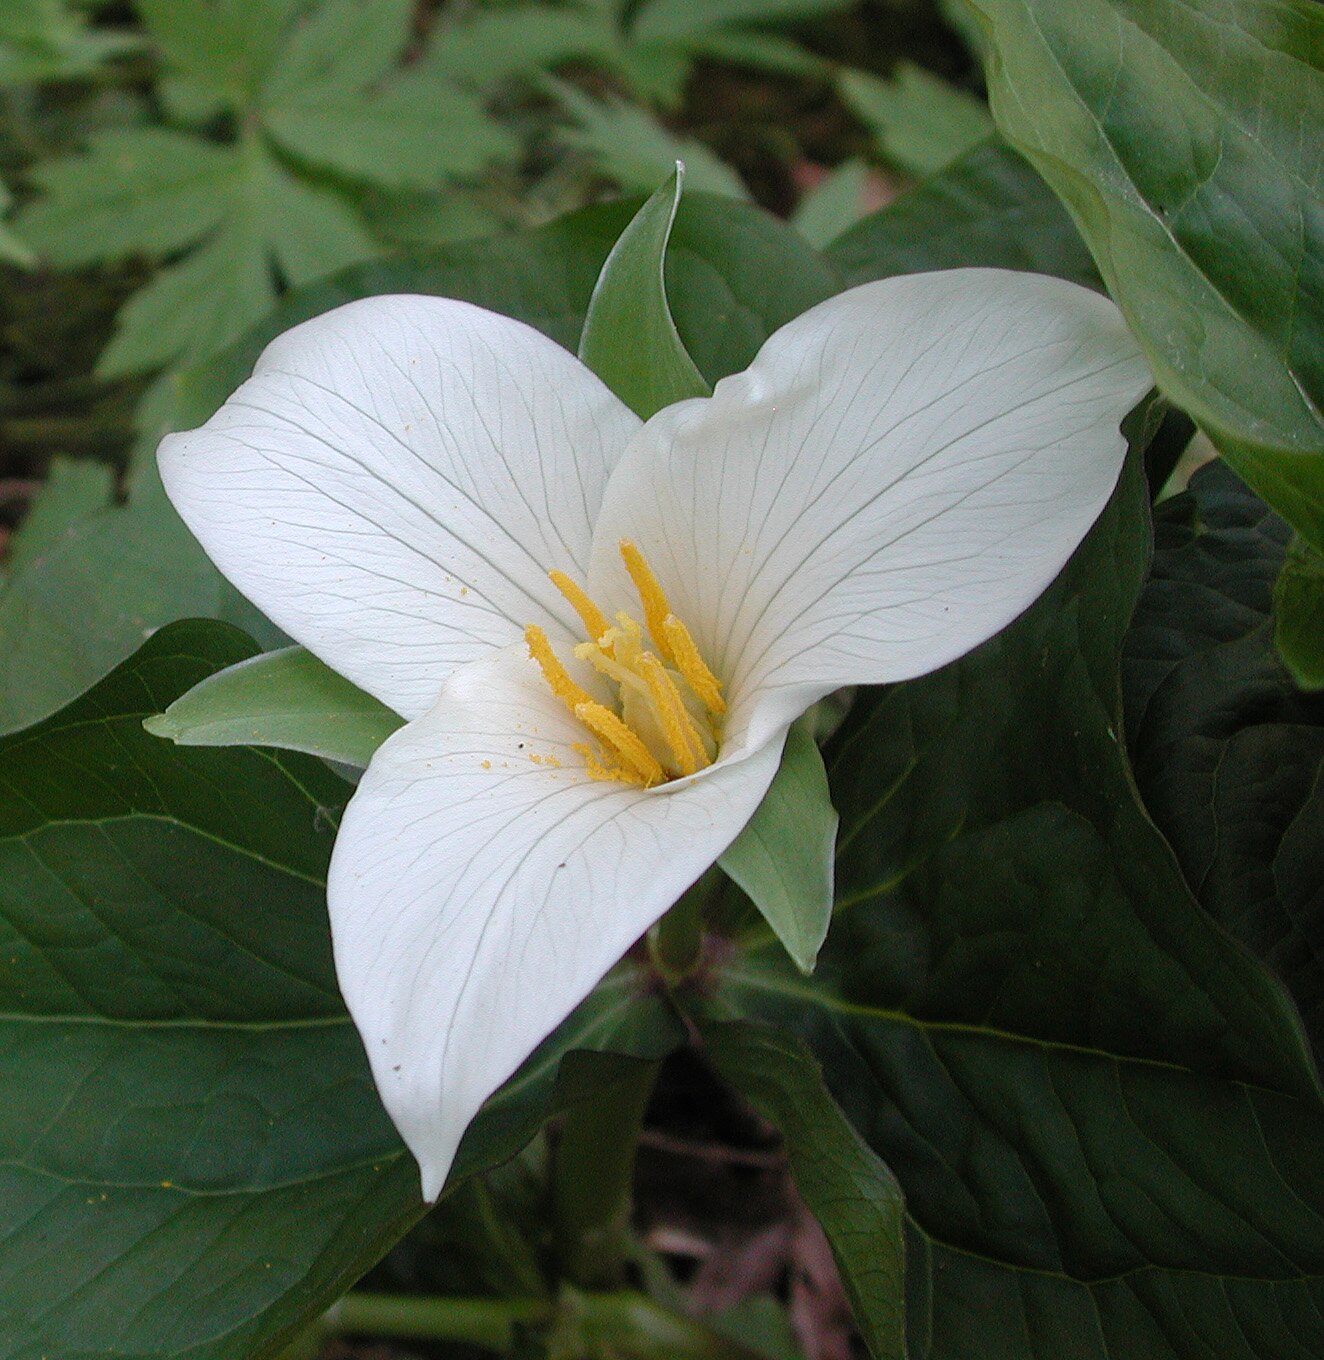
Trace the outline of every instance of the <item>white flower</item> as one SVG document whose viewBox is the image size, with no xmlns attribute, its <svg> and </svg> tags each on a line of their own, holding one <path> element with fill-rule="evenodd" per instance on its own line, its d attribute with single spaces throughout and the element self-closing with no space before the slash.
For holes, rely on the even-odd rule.
<svg viewBox="0 0 1324 1360">
<path fill-rule="evenodd" d="M 817 699 L 841 686 L 907 680 L 959 657 L 1016 617 L 1055 576 L 1111 494 L 1124 457 L 1118 422 L 1151 385 L 1148 371 L 1112 303 L 1064 281 L 992 270 L 964 270 L 868 283 L 825 302 L 772 335 L 748 370 L 642 423 L 573 356 L 528 326 L 457 301 L 401 295 L 356 302 L 294 328 L 269 345 L 252 376 L 202 429 L 166 438 L 159 459 L 170 498 L 221 570 L 289 635 L 410 721 L 379 749 L 347 809 L 332 858 L 328 894 L 338 976 L 388 1110 L 421 1166 L 425 1197 L 439 1194 L 461 1135 L 481 1104 L 744 827 L 774 776 L 788 725 Z"/>
</svg>

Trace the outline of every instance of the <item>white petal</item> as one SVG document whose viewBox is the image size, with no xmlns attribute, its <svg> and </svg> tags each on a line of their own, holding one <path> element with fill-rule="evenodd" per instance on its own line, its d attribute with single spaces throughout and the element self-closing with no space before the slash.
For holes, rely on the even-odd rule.
<svg viewBox="0 0 1324 1360">
<path fill-rule="evenodd" d="M 582 575 L 607 473 L 639 421 L 585 366 L 553 341 L 521 323 L 451 299 L 390 295 L 351 303 L 287 331 L 267 347 L 250 378 L 200 430 L 167 437 L 159 454 L 164 483 L 174 504 L 221 571 L 282 628 L 335 669 L 409 718 L 427 711 L 449 670 L 520 636 L 524 623 L 537 622 L 557 635 L 555 620 L 575 621 L 545 576 L 552 567 Z"/>
<path fill-rule="evenodd" d="M 328 889 L 337 971 L 346 1001 L 363 1038 L 385 1106 L 420 1164 L 425 1198 L 439 1194 L 461 1136 L 482 1103 L 736 836 L 758 805 L 778 766 L 780 741 L 736 765 L 648 791 L 588 779 L 574 744 L 585 742 L 584 730 L 548 691 L 521 648 L 508 648 L 452 673 L 433 711 L 397 732 L 379 749 L 346 811 L 333 854 Z"/>
<path fill-rule="evenodd" d="M 1112 302 L 1061 280 L 995 270 L 964 270 L 897 278 L 857 287 L 821 304 L 769 337 L 749 370 L 719 382 L 712 397 L 679 403 L 648 420 L 612 473 L 595 539 L 591 583 L 607 599 L 629 598 L 615 549 L 621 536 L 639 544 L 733 700 L 724 759 L 758 746 L 817 697 L 845 684 L 897 681 L 931 671 L 981 643 L 1023 611 L 1052 580 L 1098 515 L 1118 479 L 1126 448 L 1118 424 L 1152 384 L 1145 363 Z"/>
</svg>

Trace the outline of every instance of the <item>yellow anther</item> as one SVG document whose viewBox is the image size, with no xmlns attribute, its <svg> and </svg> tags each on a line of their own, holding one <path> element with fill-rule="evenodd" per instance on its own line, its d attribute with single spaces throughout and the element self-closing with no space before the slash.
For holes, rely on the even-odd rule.
<svg viewBox="0 0 1324 1360">
<path fill-rule="evenodd" d="M 645 622 L 657 648 L 665 660 L 673 660 L 665 630 L 665 620 L 672 613 L 665 594 L 639 549 L 629 540 L 622 539 L 619 543 L 619 550 L 625 566 L 639 595 L 645 616 Z"/>
<path fill-rule="evenodd" d="M 576 717 L 618 755 L 625 768 L 635 771 L 646 787 L 665 780 L 665 772 L 638 735 L 615 714 L 599 702 L 588 700 L 577 705 L 574 710 Z"/>
<path fill-rule="evenodd" d="M 653 709 L 664 737 L 682 774 L 690 775 L 709 763 L 701 738 L 672 680 L 656 657 L 649 651 L 640 657 L 639 666 L 653 702 Z"/>
<path fill-rule="evenodd" d="M 609 767 L 601 762 L 588 744 L 576 744 L 571 748 L 584 758 L 586 772 L 591 780 L 603 782 L 621 782 L 643 787 L 643 779 L 634 772 L 618 767 Z"/>
<path fill-rule="evenodd" d="M 718 715 L 726 712 L 726 704 L 720 692 L 720 683 L 703 660 L 687 628 L 679 618 L 669 612 L 662 624 L 674 664 L 692 690 L 712 714 Z"/>
<path fill-rule="evenodd" d="M 552 570 L 548 574 L 551 581 L 574 609 L 583 623 L 588 639 L 597 642 L 610 627 L 606 617 L 582 587 L 566 574 L 558 570 Z"/>
<path fill-rule="evenodd" d="M 536 625 L 528 625 L 525 630 L 525 638 L 531 658 L 537 662 L 545 680 L 552 692 L 573 712 L 577 712 L 579 706 L 594 703 L 591 696 L 570 678 L 564 667 L 553 651 L 543 630 Z"/>
</svg>

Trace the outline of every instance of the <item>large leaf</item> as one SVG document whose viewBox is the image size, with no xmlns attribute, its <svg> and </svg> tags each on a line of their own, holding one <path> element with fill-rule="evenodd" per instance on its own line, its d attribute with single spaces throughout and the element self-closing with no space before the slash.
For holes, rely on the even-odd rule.
<svg viewBox="0 0 1324 1360">
<path fill-rule="evenodd" d="M 1291 545 L 1274 592 L 1275 640 L 1279 655 L 1300 687 L 1312 691 L 1324 689 L 1324 557 L 1298 536 Z"/>
<path fill-rule="evenodd" d="M 1225 468 L 1217 463 L 1196 474 L 1189 492 L 1160 506 L 1153 576 L 1144 593 L 1126 644 L 1125 697 L 1137 779 L 1149 809 L 1175 850 L 1189 882 L 1207 910 L 1270 965 L 1294 994 L 1317 1052 L 1324 1051 L 1324 882 L 1320 869 L 1324 832 L 1324 696 L 1302 695 L 1275 657 L 1271 597 L 1291 531 Z"/>
<path fill-rule="evenodd" d="M 1260 963 L 1197 905 L 1135 794 L 1121 740 L 1117 674 L 1122 635 L 1147 565 L 1147 486 L 1135 455 L 1111 504 L 1060 579 L 1028 613 L 981 649 L 937 674 L 874 694 L 860 704 L 836 740 L 831 770 L 841 821 L 838 913 L 815 979 L 799 978 L 773 951 L 729 970 L 726 1000 L 747 1013 L 792 1025 L 816 1050 L 836 1099 L 902 1183 L 914 1235 L 908 1270 L 910 1345 L 929 1360 L 1027 1360 L 1063 1354 L 1084 1360 L 1298 1358 L 1324 1348 L 1324 1125 L 1314 1073 L 1291 998 Z"/>
<path fill-rule="evenodd" d="M 1235 469 L 1317 549 L 1324 551 L 1324 142 L 1324 10 L 1310 0 L 1078 0 L 1068 7 L 1051 0 L 970 0 L 987 27 L 991 108 L 1004 135 L 1029 157 L 1072 211 L 1114 296 L 1146 351 L 1162 389 L 1203 426 Z"/>
<path fill-rule="evenodd" d="M 272 1355 L 282 1337 L 323 1309 L 421 1214 L 417 1171 L 378 1103 L 360 1043 L 334 987 L 322 879 L 347 786 L 310 757 L 176 748 L 143 732 L 141 721 L 205 675 L 252 652 L 251 642 L 222 624 L 185 623 L 164 630 L 89 694 L 47 722 L 0 743 L 0 920 L 5 967 L 0 976 L 0 1073 L 10 1098 L 0 1103 L 0 1356 L 228 1360 Z M 654 1057 L 674 1041 L 673 1022 L 623 977 L 610 979 L 530 1060 L 472 1126 L 458 1158 L 454 1182 L 509 1156 L 535 1131 L 548 1109 L 560 1056 L 571 1047 L 611 1046 Z"/>
</svg>

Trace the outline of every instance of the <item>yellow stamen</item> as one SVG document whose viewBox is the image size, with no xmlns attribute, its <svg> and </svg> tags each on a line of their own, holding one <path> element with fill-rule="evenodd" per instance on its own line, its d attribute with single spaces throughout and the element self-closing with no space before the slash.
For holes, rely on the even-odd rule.
<svg viewBox="0 0 1324 1360">
<path fill-rule="evenodd" d="M 660 662 L 652 653 L 644 653 L 639 660 L 640 670 L 648 687 L 654 710 L 666 741 L 682 774 L 690 775 L 709 763 L 699 734 L 673 682 Z"/>
<path fill-rule="evenodd" d="M 584 625 L 588 637 L 592 642 L 600 639 L 610 626 L 605 616 L 582 587 L 566 574 L 558 570 L 552 570 L 548 574 L 551 581 L 575 610 Z"/>
<path fill-rule="evenodd" d="M 525 638 L 531 658 L 537 662 L 550 689 L 572 712 L 577 712 L 578 706 L 594 703 L 592 697 L 570 678 L 564 667 L 553 651 L 543 630 L 536 625 L 528 625 L 525 630 Z"/>
<path fill-rule="evenodd" d="M 586 771 L 590 779 L 601 782 L 622 782 L 642 787 L 644 782 L 640 776 L 632 771 L 628 771 L 620 767 L 609 767 L 603 764 L 587 744 L 578 743 L 571 748 L 584 758 Z"/>
<path fill-rule="evenodd" d="M 665 620 L 672 613 L 666 596 L 639 549 L 629 540 L 621 539 L 618 545 L 621 557 L 640 597 L 645 617 L 645 622 L 659 652 L 665 660 L 673 661 L 665 628 Z"/>
<path fill-rule="evenodd" d="M 574 710 L 576 717 L 620 757 L 623 765 L 637 773 L 646 787 L 663 781 L 666 775 L 661 766 L 634 731 L 602 704 L 589 700 L 577 705 Z"/>
<path fill-rule="evenodd" d="M 711 714 L 718 715 L 726 712 L 726 704 L 720 693 L 720 683 L 703 660 L 688 630 L 682 621 L 669 612 L 662 625 L 675 667 Z"/>
</svg>

